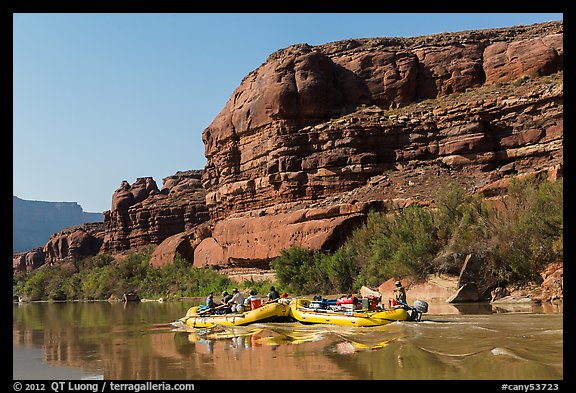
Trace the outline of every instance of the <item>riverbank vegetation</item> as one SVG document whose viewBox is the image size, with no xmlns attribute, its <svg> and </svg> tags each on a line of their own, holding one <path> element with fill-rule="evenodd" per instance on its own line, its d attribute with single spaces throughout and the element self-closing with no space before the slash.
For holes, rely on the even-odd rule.
<svg viewBox="0 0 576 393">
<path fill-rule="evenodd" d="M 263 293 L 269 289 L 270 283 L 266 282 L 255 283 L 248 280 L 240 284 L 234 282 L 226 276 L 210 268 L 192 268 L 188 261 L 177 255 L 173 264 L 160 268 L 151 268 L 149 262 L 153 247 L 149 246 L 120 259 L 116 259 L 108 254 L 100 254 L 83 260 L 76 265 L 65 264 L 50 266 L 44 266 L 25 276 L 14 277 L 13 286 L 14 295 L 22 296 L 30 300 L 103 300 L 113 298 L 121 299 L 124 293 L 136 293 L 140 298 L 157 299 L 161 298 L 170 299 L 205 296 L 212 291 L 219 296 L 221 291 L 226 290 L 230 292 L 233 287 L 246 288 L 254 288 Z"/>
<path fill-rule="evenodd" d="M 334 253 L 310 252 L 298 247 L 283 250 L 281 256 L 271 263 L 281 286 L 298 293 L 355 293 L 362 285 L 377 286 L 390 278 L 410 276 L 423 278 L 427 275 L 440 273 L 459 274 L 464 256 L 472 253 L 482 260 L 481 278 L 484 282 L 502 284 L 511 283 L 520 284 L 539 279 L 538 272 L 549 263 L 562 258 L 563 250 L 563 181 L 550 182 L 527 179 L 513 181 L 508 188 L 505 197 L 489 198 L 468 194 L 460 187 L 448 187 L 437 194 L 435 209 L 414 204 L 406 208 L 390 213 L 374 212 L 369 214 L 366 224 L 357 229 L 341 248 Z"/>
<path fill-rule="evenodd" d="M 364 226 L 359 227 L 339 249 L 332 253 L 306 250 L 295 246 L 282 251 L 281 256 L 270 262 L 278 280 L 275 284 L 267 281 L 236 283 L 211 268 L 192 268 L 188 261 L 178 255 L 172 265 L 153 269 L 149 264 L 152 245 L 121 259 L 103 253 L 76 263 L 42 267 L 29 274 L 13 277 L 13 294 L 33 300 L 107 299 L 111 297 L 121 297 L 124 293 L 135 292 L 142 298 L 173 298 L 204 296 L 211 291 L 216 294 L 234 287 L 256 289 L 260 295 L 265 295 L 272 284 L 293 294 L 330 293 L 355 293 L 362 285 L 375 286 L 393 277 L 415 276 L 420 277 L 435 273 L 459 273 L 463 261 L 454 256 L 476 254 L 482 261 L 482 274 L 486 279 L 502 283 L 520 283 L 538 279 L 538 272 L 547 264 L 563 256 L 563 181 L 550 182 L 529 179 L 513 181 L 506 192 L 506 197 L 490 199 L 468 194 L 460 187 L 447 187 L 435 197 L 436 207 L 430 208 L 414 205 L 391 213 L 371 212 Z"/>
</svg>

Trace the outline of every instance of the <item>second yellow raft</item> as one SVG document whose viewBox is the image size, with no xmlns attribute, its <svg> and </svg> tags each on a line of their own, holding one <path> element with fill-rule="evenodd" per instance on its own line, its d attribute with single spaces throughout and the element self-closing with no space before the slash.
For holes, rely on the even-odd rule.
<svg viewBox="0 0 576 393">
<path fill-rule="evenodd" d="M 336 311 L 328 309 L 316 309 L 310 308 L 310 300 L 306 299 L 294 299 L 289 303 L 291 317 L 302 323 L 313 324 L 328 324 L 352 326 L 378 326 L 388 324 L 397 321 L 403 321 L 411 319 L 411 317 L 407 310 L 403 308 L 388 309 L 380 311 L 358 311 L 352 310 L 348 312 Z"/>
</svg>

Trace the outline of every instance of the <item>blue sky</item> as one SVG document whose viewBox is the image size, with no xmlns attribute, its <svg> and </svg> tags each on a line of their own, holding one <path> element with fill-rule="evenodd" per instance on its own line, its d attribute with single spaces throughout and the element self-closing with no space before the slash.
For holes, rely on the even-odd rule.
<svg viewBox="0 0 576 393">
<path fill-rule="evenodd" d="M 262 64 L 273 51 L 298 43 L 319 44 L 351 38 L 380 37 L 407 37 L 439 33 L 530 24 L 563 19 L 563 14 L 529 13 L 410 14 L 362 13 L 267 14 L 95 13 L 15 13 L 13 17 L 13 195 L 30 200 L 78 202 L 86 212 L 102 212 L 110 208 L 112 194 L 124 179 L 132 183 L 139 177 L 152 176 L 160 188 L 163 178 L 182 170 L 202 169 L 206 163 L 201 134 L 223 107 L 244 76 Z"/>
</svg>

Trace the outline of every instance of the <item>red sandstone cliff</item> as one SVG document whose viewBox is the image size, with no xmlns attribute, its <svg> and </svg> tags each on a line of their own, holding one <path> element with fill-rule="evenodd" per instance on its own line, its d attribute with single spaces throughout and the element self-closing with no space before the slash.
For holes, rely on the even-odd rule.
<svg viewBox="0 0 576 393">
<path fill-rule="evenodd" d="M 175 234 L 189 230 L 209 219 L 208 212 L 205 203 L 206 192 L 202 187 L 200 180 L 202 171 L 187 171 L 178 173 L 164 179 L 162 190 L 158 189 L 155 182 L 152 178 L 139 178 L 130 186 L 125 180 L 118 189 L 113 193 L 111 210 L 104 212 L 105 217 L 106 231 L 102 251 L 114 253 L 131 249 L 148 244 L 159 244 L 167 238 Z"/>
<path fill-rule="evenodd" d="M 51 235 L 49 240 L 44 247 L 39 247 L 27 252 L 14 253 L 13 258 L 13 270 L 15 273 L 28 272 L 37 268 L 45 264 L 51 264 L 69 262 L 74 262 L 86 257 L 95 255 L 100 252 L 104 236 L 104 223 L 98 222 L 93 223 L 88 223 L 77 226 L 70 227 Z"/>
<path fill-rule="evenodd" d="M 349 40 L 313 47 L 304 44 L 292 46 L 272 54 L 268 60 L 244 79 L 221 112 L 203 134 L 207 163 L 203 177 L 204 185 L 209 191 L 207 202 L 212 218 L 221 219 L 233 213 L 296 200 L 311 200 L 351 190 L 365 184 L 369 177 L 415 159 L 442 159 L 448 161 L 459 145 L 462 153 L 498 152 L 504 149 L 497 143 L 513 130 L 501 118 L 504 108 L 497 108 L 498 92 L 491 102 L 479 102 L 474 112 L 449 107 L 444 114 L 440 104 L 436 115 L 429 110 L 400 117 L 382 110 L 403 106 L 418 100 L 443 97 L 498 82 L 511 81 L 524 76 L 534 78 L 562 70 L 563 47 L 561 22 L 531 26 L 437 35 L 412 39 L 404 38 Z M 379 107 L 368 123 L 354 113 L 363 105 Z M 459 106 L 468 105 L 465 99 Z M 507 108 L 506 113 L 515 111 Z"/>
<path fill-rule="evenodd" d="M 195 228 L 210 218 L 205 203 L 206 192 L 202 187 L 200 179 L 202 171 L 182 171 L 163 179 L 163 186 L 160 191 L 152 178 L 139 178 L 131 185 L 125 180 L 113 194 L 111 210 L 104 212 L 105 223 L 86 224 L 82 226 L 68 228 L 53 235 L 45 246 L 28 252 L 14 254 L 13 265 L 14 272 L 30 271 L 46 263 L 57 263 L 67 261 L 74 261 L 103 252 L 116 254 L 150 244 L 158 245 L 171 236 Z M 186 252 L 181 247 L 179 251 L 186 257 L 192 257 L 193 251 Z"/>
<path fill-rule="evenodd" d="M 259 266 L 279 254 L 281 248 L 294 244 L 329 249 L 336 244 L 334 233 L 342 236 L 365 217 L 365 211 L 356 204 L 380 202 L 389 208 L 408 202 L 428 203 L 434 190 L 447 181 L 459 183 L 471 191 L 490 188 L 490 183 L 510 175 L 561 167 L 563 154 L 563 28 L 562 23 L 546 23 L 539 25 L 435 35 L 426 37 L 349 40 L 312 47 L 304 44 L 295 45 L 272 54 L 265 63 L 245 77 L 221 112 L 203 134 L 207 164 L 202 178 L 207 192 L 206 203 L 215 222 L 211 235 L 199 243 L 193 263 L 235 267 Z M 333 206 L 321 214 L 314 213 L 319 206 Z"/>
</svg>

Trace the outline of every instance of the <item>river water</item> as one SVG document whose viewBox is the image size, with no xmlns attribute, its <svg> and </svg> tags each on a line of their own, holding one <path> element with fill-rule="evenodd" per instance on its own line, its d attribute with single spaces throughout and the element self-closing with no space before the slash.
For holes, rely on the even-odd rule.
<svg viewBox="0 0 576 393">
<path fill-rule="evenodd" d="M 316 380 L 560 380 L 564 379 L 563 326 L 563 310 L 561 306 L 537 306 L 529 305 L 509 307 L 486 304 L 462 305 L 432 304 L 420 322 L 397 322 L 381 327 L 358 328 L 323 325 L 303 325 L 297 322 L 258 324 L 243 327 L 215 328 L 194 331 L 179 329 L 170 323 L 184 316 L 191 305 L 198 305 L 198 301 L 111 303 L 107 302 L 17 303 L 13 304 L 13 379 L 18 380 L 42 379 L 55 380 L 103 379 L 108 380 Z"/>
</svg>

